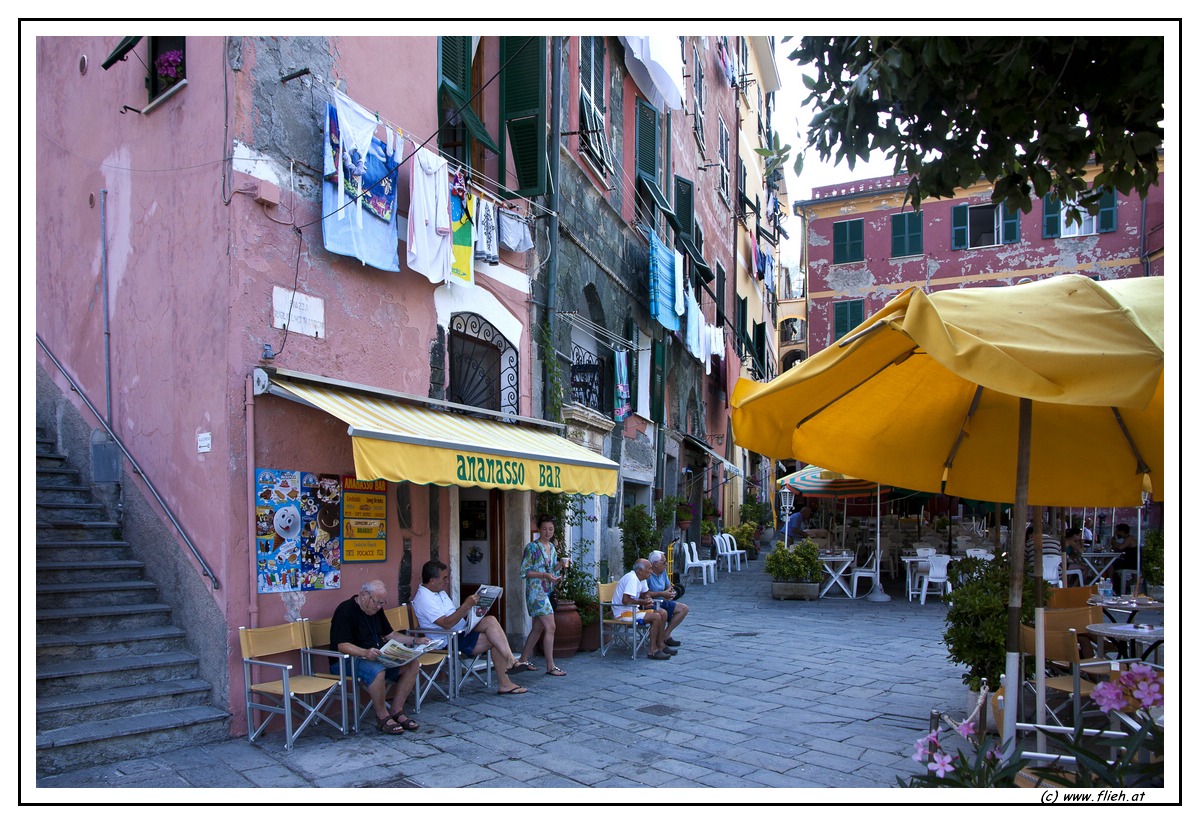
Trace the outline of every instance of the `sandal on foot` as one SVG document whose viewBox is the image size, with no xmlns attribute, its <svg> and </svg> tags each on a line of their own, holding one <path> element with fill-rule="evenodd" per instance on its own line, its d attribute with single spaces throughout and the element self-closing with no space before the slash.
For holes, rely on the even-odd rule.
<svg viewBox="0 0 1200 824">
<path fill-rule="evenodd" d="M 538 667 L 527 661 L 517 661 L 514 665 L 507 670 L 507 674 L 511 674 L 523 672 L 533 672 L 538 670 Z"/>
<path fill-rule="evenodd" d="M 416 731 L 419 727 L 419 723 L 414 720 L 407 717 L 402 713 L 398 713 L 389 717 L 404 730 L 409 731 Z"/>
<path fill-rule="evenodd" d="M 389 716 L 385 718 L 376 720 L 377 727 L 380 731 L 390 735 L 398 735 L 403 733 L 405 729 L 401 723 L 397 722 L 394 718 Z"/>
<path fill-rule="evenodd" d="M 546 675 L 551 676 L 562 677 L 568 675 L 565 671 L 556 666 L 547 670 Z"/>
<path fill-rule="evenodd" d="M 511 688 L 506 690 L 498 690 L 497 695 L 514 695 L 526 693 L 527 689 L 523 686 L 515 685 Z"/>
</svg>

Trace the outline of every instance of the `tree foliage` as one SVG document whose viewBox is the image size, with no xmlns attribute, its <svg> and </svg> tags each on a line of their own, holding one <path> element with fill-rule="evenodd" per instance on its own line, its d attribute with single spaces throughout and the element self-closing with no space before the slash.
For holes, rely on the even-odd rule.
<svg viewBox="0 0 1200 824">
<path fill-rule="evenodd" d="M 803 78 L 817 113 L 808 127 L 808 146 L 816 149 L 822 160 L 845 158 L 850 168 L 874 151 L 895 160 L 895 174 L 912 174 L 907 195 L 917 208 L 925 197 L 942 198 L 984 179 L 993 183 L 993 200 L 1030 212 L 1032 199 L 1047 194 L 1095 213 L 1102 186 L 1145 195 L 1158 178 L 1158 151 L 1163 139 L 1164 43 L 1162 37 L 958 37 L 804 37 L 789 57 L 817 74 Z M 1084 169 L 1094 160 L 1101 168 L 1091 189 L 1084 179 Z"/>
</svg>

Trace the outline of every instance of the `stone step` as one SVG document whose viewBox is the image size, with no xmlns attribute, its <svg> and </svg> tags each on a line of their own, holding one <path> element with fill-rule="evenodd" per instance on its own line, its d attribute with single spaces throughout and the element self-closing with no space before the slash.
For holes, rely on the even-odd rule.
<svg viewBox="0 0 1200 824">
<path fill-rule="evenodd" d="M 161 626 L 170 620 L 171 607 L 164 604 L 139 604 L 101 607 L 89 606 L 36 610 L 37 635 L 76 635 L 88 633 Z"/>
<path fill-rule="evenodd" d="M 184 648 L 186 633 L 181 628 L 171 625 L 70 634 L 39 633 L 36 641 L 38 665 L 58 663 L 68 660 L 82 660 L 176 651 Z"/>
<path fill-rule="evenodd" d="M 114 561 L 74 561 L 70 562 L 44 561 L 37 564 L 37 582 L 47 584 L 63 584 L 87 582 L 116 582 L 141 580 L 144 572 L 144 565 L 141 561 L 131 560 L 116 560 Z"/>
<path fill-rule="evenodd" d="M 39 696 L 37 702 L 37 730 L 43 732 L 113 718 L 118 718 L 163 710 L 197 706 L 208 697 L 210 685 L 201 679 L 178 679 L 169 681 L 119 686 L 107 689 Z"/>
<path fill-rule="evenodd" d="M 177 651 L 122 657 L 83 659 L 67 659 L 38 665 L 36 679 L 39 696 L 57 695 L 179 679 L 196 678 L 198 659 L 187 651 Z"/>
<path fill-rule="evenodd" d="M 209 706 L 184 707 L 70 726 L 37 734 L 37 773 L 39 777 L 91 764 L 101 764 L 228 739 L 229 735 L 228 713 Z"/>
<path fill-rule="evenodd" d="M 39 482 L 36 487 L 37 500 L 42 503 L 87 503 L 93 500 L 91 488 L 82 485 L 65 483 L 45 483 Z"/>
<path fill-rule="evenodd" d="M 82 487 L 80 471 L 65 465 L 36 466 L 36 482 L 39 486 L 43 484 L 52 485 Z"/>
<path fill-rule="evenodd" d="M 157 598 L 157 586 L 154 582 L 143 580 L 120 581 L 47 583 L 39 583 L 36 588 L 36 602 L 38 610 L 44 610 L 73 607 L 85 602 L 90 606 L 100 607 L 109 606 L 153 603 Z"/>
<path fill-rule="evenodd" d="M 37 521 L 37 538 L 50 542 L 73 541 L 100 541 L 118 539 L 120 535 L 120 525 L 113 521 L 72 519 L 59 517 L 54 520 L 48 520 L 41 518 Z"/>
<path fill-rule="evenodd" d="M 124 560 L 128 558 L 129 542 L 120 540 L 97 540 L 43 539 L 39 538 L 36 543 L 36 559 L 39 563 L 45 561 L 54 562 Z"/>
<path fill-rule="evenodd" d="M 77 502 L 43 502 L 39 500 L 36 505 L 39 520 L 48 520 L 52 521 L 57 519 L 68 520 L 98 520 L 104 517 L 106 513 L 104 506 L 93 501 Z"/>
</svg>

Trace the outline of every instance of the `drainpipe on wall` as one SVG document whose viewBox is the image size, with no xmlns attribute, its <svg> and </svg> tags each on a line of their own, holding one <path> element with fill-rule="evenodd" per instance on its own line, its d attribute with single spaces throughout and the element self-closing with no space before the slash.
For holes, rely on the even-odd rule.
<svg viewBox="0 0 1200 824">
<path fill-rule="evenodd" d="M 248 628 L 257 628 L 258 605 L 257 600 L 257 537 L 256 508 L 254 504 L 256 499 L 255 444 L 255 407 L 253 377 L 252 371 L 246 378 L 246 398 L 245 402 L 246 416 L 246 465 L 248 487 L 246 500 L 248 509 L 248 554 L 250 569 L 250 579 L 248 617 Z"/>
<path fill-rule="evenodd" d="M 561 112 L 560 103 L 562 79 L 561 74 L 562 37 L 551 37 L 551 98 L 550 143 L 548 176 L 550 189 L 547 197 L 549 213 L 548 224 L 549 241 L 547 273 L 546 318 L 549 346 L 548 351 L 544 352 L 543 405 L 543 415 L 547 415 L 550 408 L 550 383 L 548 379 L 551 358 L 556 359 L 556 330 L 555 315 L 557 308 L 558 224 L 561 123 Z"/>
<path fill-rule="evenodd" d="M 1146 200 L 1144 196 L 1140 196 L 1140 219 L 1139 242 L 1140 247 L 1139 256 L 1141 264 L 1143 268 L 1143 277 L 1150 277 L 1150 271 L 1146 232 Z"/>
</svg>

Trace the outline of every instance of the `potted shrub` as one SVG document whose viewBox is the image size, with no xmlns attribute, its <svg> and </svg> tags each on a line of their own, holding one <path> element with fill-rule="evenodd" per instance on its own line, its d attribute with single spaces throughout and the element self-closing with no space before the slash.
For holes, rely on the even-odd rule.
<svg viewBox="0 0 1200 824">
<path fill-rule="evenodd" d="M 676 524 L 680 530 L 685 532 L 689 529 L 694 518 L 694 507 L 689 503 L 683 502 L 678 505 L 675 516 L 675 520 Z"/>
<path fill-rule="evenodd" d="M 959 581 L 945 599 L 948 604 L 944 637 L 950 660 L 968 667 L 961 680 L 973 691 L 978 691 L 984 677 L 994 690 L 1001 682 L 1001 676 L 1005 671 L 1005 663 L 1010 570 L 1008 562 L 1000 558 L 990 561 L 972 558 L 966 558 L 955 563 L 954 571 Z M 1021 622 L 1032 624 L 1034 603 L 1033 578 L 1026 576 L 1022 602 Z"/>
<path fill-rule="evenodd" d="M 715 504 L 710 498 L 706 497 L 702 499 L 702 515 L 705 520 L 710 520 L 715 522 L 719 517 L 720 513 Z"/>
<path fill-rule="evenodd" d="M 747 560 L 757 560 L 759 549 L 755 536 L 758 529 L 757 523 L 751 521 L 742 523 L 727 532 L 735 538 L 738 548 L 747 552 Z"/>
<path fill-rule="evenodd" d="M 574 602 L 580 620 L 581 632 L 578 647 L 578 651 L 593 651 L 599 649 L 600 643 L 599 629 L 598 579 L 584 559 L 585 551 L 581 548 L 572 554 L 571 562 L 557 587 L 560 601 L 567 600 Z M 556 642 L 555 655 L 559 655 Z"/>
<path fill-rule="evenodd" d="M 818 559 L 818 546 L 809 539 L 803 539 L 796 543 L 786 547 L 782 541 L 777 542 L 774 550 L 767 555 L 765 563 L 765 570 L 772 578 L 772 597 L 779 600 L 814 600 L 818 598 L 822 567 Z"/>
<path fill-rule="evenodd" d="M 1164 574 L 1164 531 L 1155 529 L 1144 532 L 1141 559 L 1141 570 L 1146 589 L 1146 593 L 1159 599 L 1163 598 Z"/>
<path fill-rule="evenodd" d="M 701 545 L 707 547 L 712 547 L 714 544 L 714 536 L 717 532 L 717 528 L 715 520 L 708 520 L 706 519 L 701 522 Z"/>
<path fill-rule="evenodd" d="M 660 542 L 660 534 L 653 517 L 644 504 L 638 504 L 626 508 L 624 516 L 618 525 L 622 531 L 623 569 L 628 571 L 638 558 L 647 556 L 651 551 L 658 549 Z"/>
</svg>

